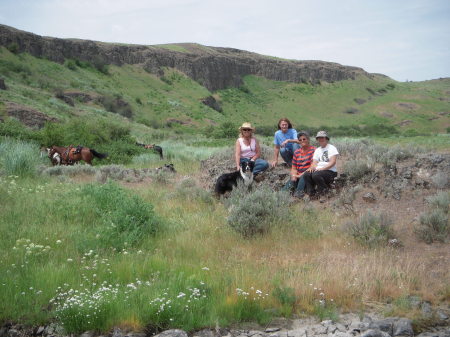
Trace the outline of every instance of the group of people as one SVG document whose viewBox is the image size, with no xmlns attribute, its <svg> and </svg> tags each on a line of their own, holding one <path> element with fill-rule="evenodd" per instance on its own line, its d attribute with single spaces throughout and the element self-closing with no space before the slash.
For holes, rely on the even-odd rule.
<svg viewBox="0 0 450 337">
<path fill-rule="evenodd" d="M 310 144 L 310 134 L 306 131 L 302 131 L 296 132 L 288 118 L 281 118 L 278 123 L 278 131 L 275 132 L 274 139 L 274 157 L 271 163 L 261 158 L 261 149 L 258 141 L 253 135 L 255 128 L 249 123 L 243 123 L 239 130 L 240 133 L 235 145 L 235 159 L 237 170 L 239 170 L 242 163 L 248 161 L 255 161 L 253 173 L 256 176 L 270 167 L 275 167 L 278 163 L 278 157 L 280 156 L 290 169 L 290 179 L 284 188 L 293 191 L 295 197 L 302 198 L 306 195 L 310 197 L 323 197 L 336 176 L 337 176 L 336 161 L 339 154 L 335 146 L 328 143 L 330 139 L 326 131 L 319 131 L 315 137 L 319 145 L 317 148 Z"/>
</svg>

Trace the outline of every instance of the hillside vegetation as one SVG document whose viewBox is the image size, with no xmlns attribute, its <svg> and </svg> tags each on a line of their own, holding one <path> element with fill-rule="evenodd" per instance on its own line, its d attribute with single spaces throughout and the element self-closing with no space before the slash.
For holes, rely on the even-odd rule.
<svg viewBox="0 0 450 337">
<path fill-rule="evenodd" d="M 252 121 L 263 134 L 272 135 L 278 119 L 283 116 L 289 117 L 297 128 L 325 127 L 342 135 L 412 135 L 445 132 L 450 125 L 449 105 L 450 79 L 444 79 L 413 83 L 400 83 L 380 75 L 358 75 L 355 80 L 347 80 L 330 83 L 325 82 L 313 84 L 307 82 L 299 84 L 270 80 L 252 75 L 246 76 L 241 87 L 210 92 L 204 87 L 178 71 L 166 68 L 162 76 L 151 75 L 138 65 L 98 65 L 67 59 L 64 65 L 31 56 L 25 53 L 16 54 L 2 47 L 0 51 L 0 68 L 7 90 L 0 90 L 0 115 L 4 121 L 9 121 L 8 102 L 13 102 L 36 110 L 63 123 L 78 119 L 88 124 L 103 120 L 126 127 L 135 138 L 144 142 L 175 134 L 192 133 L 221 137 L 226 135 L 227 128 L 232 129 L 244 121 Z M 212 95 L 216 110 L 204 104 L 202 100 Z M 14 136 L 13 132 L 2 126 L 2 134 Z M 217 125 L 220 130 L 211 131 Z"/>
</svg>

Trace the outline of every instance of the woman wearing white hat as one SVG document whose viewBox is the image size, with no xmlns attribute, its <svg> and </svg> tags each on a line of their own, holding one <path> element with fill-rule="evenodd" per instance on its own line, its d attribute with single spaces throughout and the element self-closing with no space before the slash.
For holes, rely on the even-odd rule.
<svg viewBox="0 0 450 337">
<path fill-rule="evenodd" d="M 261 152 L 259 143 L 256 138 L 253 137 L 253 133 L 255 130 L 250 123 L 246 122 L 239 128 L 240 133 L 239 137 L 236 142 L 235 147 L 235 157 L 236 167 L 239 171 L 241 162 L 250 161 L 255 161 L 255 166 L 253 172 L 254 176 L 266 170 L 269 166 L 268 161 L 259 158 Z"/>
<path fill-rule="evenodd" d="M 316 136 L 316 139 L 320 145 L 315 151 L 313 157 L 313 162 L 311 166 L 304 175 L 306 187 L 306 192 L 310 197 L 315 195 L 315 186 L 317 189 L 317 193 L 319 197 L 323 197 L 329 186 L 337 175 L 336 163 L 339 153 L 335 146 L 328 143 L 330 139 L 326 131 L 319 131 Z"/>
</svg>

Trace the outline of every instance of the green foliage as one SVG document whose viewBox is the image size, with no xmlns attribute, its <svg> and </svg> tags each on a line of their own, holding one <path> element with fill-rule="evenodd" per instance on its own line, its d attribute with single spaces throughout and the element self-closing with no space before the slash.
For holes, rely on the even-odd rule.
<svg viewBox="0 0 450 337">
<path fill-rule="evenodd" d="M 0 122 L 0 136 L 4 136 L 11 137 L 16 139 L 25 140 L 37 140 L 38 138 L 36 134 L 21 123 L 17 120 L 13 118 L 7 118 L 4 122 Z"/>
<path fill-rule="evenodd" d="M 18 54 L 19 52 L 19 45 L 15 42 L 11 43 L 7 46 L 7 48 L 10 52 L 14 54 Z"/>
<path fill-rule="evenodd" d="M 187 202 L 199 201 L 206 204 L 213 204 L 213 198 L 212 194 L 208 191 L 198 186 L 194 180 L 190 178 L 186 178 L 179 182 L 177 185 L 175 196 L 184 200 L 189 201 Z"/>
<path fill-rule="evenodd" d="M 24 76 L 28 76 L 32 74 L 30 67 L 26 64 L 16 60 L 10 60 L 0 59 L 0 73 L 7 75 L 11 72 L 23 75 Z"/>
<path fill-rule="evenodd" d="M 286 317 L 290 317 L 294 309 L 295 304 L 297 300 L 297 298 L 295 294 L 295 289 L 288 287 L 277 285 L 273 291 L 272 292 L 272 296 L 276 298 L 282 306 L 281 313 L 282 315 Z"/>
<path fill-rule="evenodd" d="M 103 219 L 104 224 L 99 230 L 100 236 L 99 240 L 103 243 L 104 247 L 111 247 L 120 250 L 128 246 L 133 246 L 140 242 L 147 235 L 154 235 L 162 229 L 163 224 L 161 219 L 157 217 L 153 210 L 153 206 L 145 202 L 136 195 L 132 195 L 114 183 L 111 182 L 103 185 L 90 184 L 83 187 L 82 192 L 88 203 L 97 215 Z"/>
<path fill-rule="evenodd" d="M 238 134 L 238 126 L 233 122 L 229 121 L 221 123 L 217 128 L 215 128 L 213 132 L 213 136 L 216 138 L 226 138 L 230 139 L 237 138 Z"/>
<path fill-rule="evenodd" d="M 8 138 L 4 138 L 0 140 L 0 168 L 8 175 L 14 175 L 22 177 L 27 176 L 34 176 L 36 173 L 36 167 L 41 162 L 41 158 L 39 156 L 39 151 L 36 145 L 34 144 L 19 140 Z"/>
<path fill-rule="evenodd" d="M 449 212 L 450 204 L 450 192 L 445 191 L 441 191 L 436 194 L 437 195 L 431 196 L 426 198 L 427 202 L 429 203 L 431 207 L 443 210 L 446 214 L 447 213 Z"/>
<path fill-rule="evenodd" d="M 73 60 L 69 59 L 64 62 L 64 65 L 69 69 L 73 71 L 76 70 L 77 66 L 76 67 L 76 62 Z"/>
<path fill-rule="evenodd" d="M 122 98 L 118 97 L 114 97 L 109 95 L 103 95 L 105 96 L 101 96 L 99 100 L 106 110 L 123 116 L 128 118 L 132 118 L 133 116 L 133 112 L 131 107 L 129 103 L 125 102 Z"/>
<path fill-rule="evenodd" d="M 263 234 L 269 231 L 271 226 L 280 221 L 285 221 L 288 217 L 289 194 L 284 191 L 276 192 L 266 186 L 261 187 L 248 191 L 248 188 L 240 183 L 232 192 L 227 202 L 229 209 L 229 214 L 227 218 L 227 222 L 229 226 L 245 237 L 249 238 L 259 234 Z"/>
<path fill-rule="evenodd" d="M 108 65 L 104 59 L 102 57 L 98 56 L 93 58 L 92 64 L 95 69 L 104 74 L 107 75 L 109 74 L 109 69 Z"/>
<path fill-rule="evenodd" d="M 371 247 L 375 247 L 388 244 L 389 239 L 393 238 L 392 221 L 385 213 L 375 214 L 370 210 L 361 215 L 358 220 L 354 221 L 348 222 L 346 226 L 347 231 L 356 241 L 365 246 Z"/>
<path fill-rule="evenodd" d="M 335 322 L 339 319 L 339 314 L 336 306 L 334 303 L 323 300 L 317 303 L 314 307 L 314 314 L 318 317 L 320 321 L 327 320 L 331 320 Z"/>
</svg>

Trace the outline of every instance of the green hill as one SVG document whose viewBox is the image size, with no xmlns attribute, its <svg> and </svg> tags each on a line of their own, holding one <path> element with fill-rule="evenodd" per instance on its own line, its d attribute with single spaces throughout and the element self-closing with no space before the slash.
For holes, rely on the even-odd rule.
<svg viewBox="0 0 450 337">
<path fill-rule="evenodd" d="M 276 81 L 253 75 L 244 76 L 242 86 L 211 92 L 199 83 L 177 70 L 168 68 L 159 76 L 149 73 L 138 65 L 104 65 L 104 69 L 87 62 L 68 60 L 62 64 L 34 57 L 26 53 L 14 53 L 1 46 L 0 53 L 0 71 L 8 90 L 0 90 L 0 114 L 3 120 L 11 119 L 7 102 L 13 102 L 38 111 L 63 123 L 75 119 L 87 121 L 92 118 L 112 120 L 128 126 L 134 136 L 143 141 L 149 140 L 161 133 L 190 133 L 207 132 L 213 126 L 228 122 L 239 124 L 245 121 L 251 121 L 262 130 L 272 131 L 280 117 L 289 117 L 297 127 L 330 127 L 347 126 L 366 127 L 393 126 L 407 134 L 445 132 L 450 125 L 450 78 L 421 82 L 400 83 L 382 75 L 357 75 L 354 80 L 345 80 L 332 83 L 295 83 Z M 201 102 L 211 95 L 221 107 L 216 110 Z M 73 107 L 64 101 L 66 94 L 73 98 Z M 85 100 L 83 95 L 88 95 L 91 99 Z"/>
</svg>

